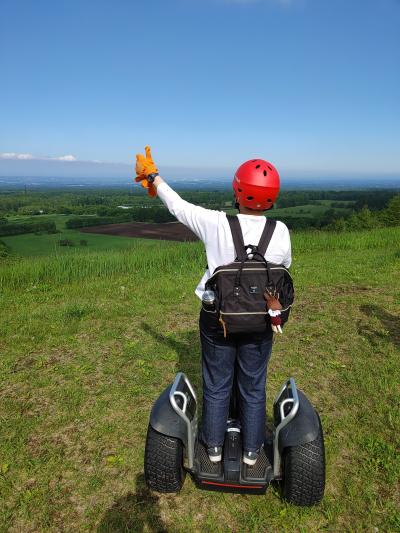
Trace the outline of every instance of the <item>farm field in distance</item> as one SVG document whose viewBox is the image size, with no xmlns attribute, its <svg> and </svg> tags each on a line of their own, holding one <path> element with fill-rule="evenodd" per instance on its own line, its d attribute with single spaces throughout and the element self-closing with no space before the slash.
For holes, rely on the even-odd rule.
<svg viewBox="0 0 400 533">
<path fill-rule="evenodd" d="M 82 228 L 81 231 L 84 233 L 90 233 L 108 235 L 126 236 L 127 237 L 142 238 L 182 242 L 189 241 L 195 241 L 199 239 L 191 230 L 179 222 L 159 223 L 142 223 L 128 222 L 130 223 L 114 224 Z"/>
<path fill-rule="evenodd" d="M 7 254 L 14 256 L 34 256 L 38 255 L 74 253 L 79 249 L 92 250 L 129 249 L 134 244 L 125 236 L 154 237 L 154 226 L 147 227 L 151 232 L 146 234 L 146 227 L 133 224 L 131 228 L 125 224 L 136 223 L 173 222 L 174 218 L 170 215 L 158 199 L 149 199 L 146 195 L 119 190 L 59 190 L 4 192 L 0 193 L 0 239 L 7 248 Z M 378 191 L 286 191 L 281 194 L 277 206 L 268 212 L 268 216 L 284 221 L 290 228 L 301 229 L 320 228 L 347 217 L 365 205 L 373 209 L 381 209 L 396 193 L 395 189 Z M 208 208 L 225 210 L 228 214 L 235 214 L 236 210 L 232 206 L 232 195 L 230 191 L 189 190 L 181 192 L 187 200 Z M 175 229 L 169 239 L 186 240 L 193 237 L 187 229 L 177 230 L 177 226 L 171 226 Z M 13 232 L 9 227 L 24 225 L 32 227 L 19 233 L 18 228 Z M 97 231 L 90 226 L 111 226 Z M 168 226 L 161 226 L 163 237 Z M 41 224 L 54 227 L 37 227 Z"/>
<path fill-rule="evenodd" d="M 34 256 L 47 256 L 51 254 L 63 255 L 74 253 L 78 250 L 83 251 L 91 251 L 127 249 L 134 245 L 131 238 L 127 237 L 112 236 L 112 243 L 109 237 L 98 234 L 84 234 L 77 230 L 62 229 L 61 225 L 60 233 L 52 234 L 43 234 L 37 235 L 32 233 L 5 237 L 0 237 L 0 239 L 8 245 L 13 256 L 33 257 Z M 58 244 L 61 239 L 69 240 L 74 246 L 61 246 Z M 81 240 L 86 240 L 84 247 L 80 244 Z"/>
<path fill-rule="evenodd" d="M 25 234 L 0 237 L 9 247 L 10 255 L 0 260 L 0 418 L 0 531 L 89 531 L 106 532 L 141 531 L 195 532 L 364 531 L 397 531 L 400 527 L 398 480 L 400 475 L 398 436 L 400 429 L 399 396 L 400 314 L 399 296 L 400 226 L 338 232 L 321 230 L 292 231 L 293 259 L 292 272 L 296 289 L 296 303 L 283 335 L 276 339 L 269 369 L 267 391 L 269 416 L 275 394 L 286 377 L 293 376 L 320 412 L 325 435 L 327 462 L 327 488 L 322 504 L 312 509 L 296 508 L 280 500 L 278 488 L 272 486 L 264 497 L 198 491 L 188 476 L 179 495 L 162 495 L 149 492 L 143 481 L 143 457 L 148 418 L 153 401 L 182 369 L 201 393 L 200 354 L 198 323 L 199 303 L 193 291 L 205 268 L 205 255 L 201 242 L 176 242 L 92 234 L 65 227 L 67 219 L 94 215 L 90 213 L 23 215 L 7 213 L 8 225 L 13 217 L 53 219 L 59 233 Z M 74 241 L 75 246 L 58 246 L 61 239 Z"/>
</svg>

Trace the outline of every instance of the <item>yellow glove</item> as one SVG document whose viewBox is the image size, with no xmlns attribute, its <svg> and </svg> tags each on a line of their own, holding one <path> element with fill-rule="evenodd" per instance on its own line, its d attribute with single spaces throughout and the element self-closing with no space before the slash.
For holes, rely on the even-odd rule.
<svg viewBox="0 0 400 533">
<path fill-rule="evenodd" d="M 149 146 L 145 147 L 146 156 L 141 154 L 137 154 L 136 159 L 136 174 L 135 182 L 141 182 L 142 187 L 148 189 L 148 194 L 152 197 L 156 196 L 156 189 L 153 184 L 148 182 L 147 177 L 151 174 L 158 173 L 158 170 L 152 158 L 151 154 L 151 150 Z"/>
</svg>

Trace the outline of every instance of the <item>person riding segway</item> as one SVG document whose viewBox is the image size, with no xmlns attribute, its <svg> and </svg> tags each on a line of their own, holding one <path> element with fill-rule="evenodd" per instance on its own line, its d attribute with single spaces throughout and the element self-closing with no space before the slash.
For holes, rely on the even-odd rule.
<svg viewBox="0 0 400 533">
<path fill-rule="evenodd" d="M 318 415 L 306 398 L 296 387 L 292 378 L 284 385 L 274 404 L 274 449 L 269 459 L 264 449 L 266 422 L 266 386 L 267 366 L 271 356 L 273 333 L 280 334 L 289 314 L 294 295 L 289 269 L 291 262 L 291 243 L 288 229 L 283 223 L 265 218 L 264 211 L 272 207 L 279 193 L 280 183 L 278 172 L 272 164 L 262 159 L 252 159 L 242 164 L 236 172 L 232 183 L 238 215 L 233 217 L 222 211 L 209 210 L 183 200 L 159 175 L 148 146 L 145 155 L 137 155 L 136 178 L 148 191 L 150 196 L 158 196 L 171 213 L 194 232 L 205 245 L 208 266 L 195 291 L 202 303 L 199 321 L 202 354 L 203 402 L 201 431 L 197 432 L 196 395 L 186 376 L 181 372 L 155 403 L 151 414 L 145 454 L 145 476 L 150 488 L 166 492 L 179 490 L 183 482 L 185 471 L 189 471 L 203 488 L 242 491 L 265 491 L 271 479 L 282 479 L 284 448 L 304 446 L 323 437 Z M 322 441 L 320 446 L 312 495 L 308 492 L 306 504 L 313 504 L 322 499 L 325 467 Z M 174 441 L 172 467 L 169 463 L 172 442 Z M 166 455 L 160 458 L 160 445 Z M 286 425 L 286 433 L 281 431 Z"/>
</svg>

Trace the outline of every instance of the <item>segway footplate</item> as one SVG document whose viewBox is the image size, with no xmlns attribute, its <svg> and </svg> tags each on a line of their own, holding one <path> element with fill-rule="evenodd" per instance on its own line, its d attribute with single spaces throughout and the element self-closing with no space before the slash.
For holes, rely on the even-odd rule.
<svg viewBox="0 0 400 533">
<path fill-rule="evenodd" d="M 209 458 L 206 450 L 201 442 L 197 442 L 195 462 L 196 466 L 193 476 L 198 487 L 207 490 L 240 493 L 264 494 L 272 478 L 272 467 L 263 447 L 261 450 L 260 455 L 255 465 L 251 466 L 244 464 L 242 458 L 242 445 L 240 433 L 230 432 L 227 431 L 224 445 L 223 456 L 223 460 L 218 463 L 212 463 Z"/>
</svg>

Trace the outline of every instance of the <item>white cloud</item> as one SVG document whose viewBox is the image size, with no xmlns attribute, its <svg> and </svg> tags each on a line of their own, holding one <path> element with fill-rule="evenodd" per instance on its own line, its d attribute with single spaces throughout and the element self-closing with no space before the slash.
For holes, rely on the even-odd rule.
<svg viewBox="0 0 400 533">
<path fill-rule="evenodd" d="M 52 158 L 50 158 L 54 160 L 65 161 L 77 161 L 77 158 L 75 156 L 71 155 L 63 155 L 65 156 L 61 156 Z"/>
<path fill-rule="evenodd" d="M 35 159 L 35 158 L 32 154 L 26 153 L 16 153 L 13 152 L 9 153 L 4 153 L 0 154 L 0 158 L 2 159 L 19 160 L 28 160 Z"/>
<path fill-rule="evenodd" d="M 6 153 L 0 153 L 0 159 L 11 160 L 35 160 L 54 161 L 58 161 L 71 162 L 78 161 L 76 157 L 70 154 L 66 155 L 53 157 L 47 156 L 35 156 L 29 153 L 22 153 L 8 152 Z"/>
</svg>

